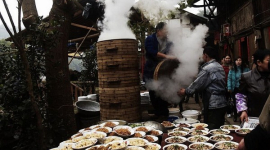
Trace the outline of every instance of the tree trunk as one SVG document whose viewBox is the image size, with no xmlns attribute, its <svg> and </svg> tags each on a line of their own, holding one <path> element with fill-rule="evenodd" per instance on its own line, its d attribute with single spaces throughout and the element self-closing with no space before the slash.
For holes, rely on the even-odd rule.
<svg viewBox="0 0 270 150">
<path fill-rule="evenodd" d="M 36 7 L 35 0 L 21 0 L 19 1 L 23 1 L 22 6 L 23 13 L 23 17 L 22 21 L 23 21 L 25 27 L 27 28 L 37 20 L 38 14 Z"/>
</svg>

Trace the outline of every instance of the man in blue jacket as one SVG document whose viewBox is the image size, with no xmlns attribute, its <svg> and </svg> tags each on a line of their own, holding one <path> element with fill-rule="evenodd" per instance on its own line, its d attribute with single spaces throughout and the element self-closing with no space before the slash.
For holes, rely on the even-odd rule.
<svg viewBox="0 0 270 150">
<path fill-rule="evenodd" d="M 175 58 L 167 55 L 169 51 L 172 44 L 172 43 L 168 41 L 167 36 L 168 31 L 166 25 L 166 23 L 162 22 L 161 22 L 157 24 L 155 33 L 147 37 L 145 41 L 146 57 L 147 61 L 144 67 L 144 73 L 143 77 L 146 82 L 151 82 L 152 79 L 153 81 L 153 77 L 155 69 L 159 62 L 160 62 L 164 59 L 171 59 Z M 166 118 L 169 114 L 168 105 L 168 103 L 160 98 L 155 92 L 156 91 L 149 90 L 150 99 L 155 111 L 155 115 L 158 116 L 166 116 Z"/>
</svg>

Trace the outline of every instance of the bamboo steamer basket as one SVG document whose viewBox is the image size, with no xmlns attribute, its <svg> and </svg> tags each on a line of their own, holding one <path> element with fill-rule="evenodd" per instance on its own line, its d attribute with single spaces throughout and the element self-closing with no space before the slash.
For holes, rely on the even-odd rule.
<svg viewBox="0 0 270 150">
<path fill-rule="evenodd" d="M 98 69 L 103 71 L 104 70 L 118 70 L 116 69 L 122 70 L 126 70 L 137 69 L 139 66 L 138 60 L 139 59 L 135 58 L 124 59 L 126 58 L 118 60 L 110 59 L 102 59 L 98 60 Z"/>
<path fill-rule="evenodd" d="M 156 66 L 153 77 L 154 80 L 157 80 L 162 77 L 169 77 L 169 79 L 171 75 L 172 75 L 176 68 L 178 68 L 178 67 L 180 63 L 178 60 L 166 59 L 162 61 Z"/>
</svg>

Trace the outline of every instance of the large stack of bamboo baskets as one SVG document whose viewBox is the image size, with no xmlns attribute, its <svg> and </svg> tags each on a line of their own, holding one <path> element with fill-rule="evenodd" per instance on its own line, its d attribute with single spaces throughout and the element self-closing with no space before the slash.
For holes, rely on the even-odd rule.
<svg viewBox="0 0 270 150">
<path fill-rule="evenodd" d="M 140 93 L 138 65 L 139 65 L 138 58 L 138 44 L 136 40 L 128 39 L 119 39 L 117 40 L 110 40 L 102 41 L 97 43 L 97 51 L 98 67 L 99 91 L 100 109 L 101 120 L 124 120 L 130 122 L 136 122 L 141 119 L 140 106 Z"/>
</svg>

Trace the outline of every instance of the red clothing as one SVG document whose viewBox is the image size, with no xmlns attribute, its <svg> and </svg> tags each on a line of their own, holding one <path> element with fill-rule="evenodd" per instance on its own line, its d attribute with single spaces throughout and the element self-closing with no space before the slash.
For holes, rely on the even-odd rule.
<svg viewBox="0 0 270 150">
<path fill-rule="evenodd" d="M 222 65 L 223 68 L 225 72 L 225 79 L 227 85 L 228 72 L 229 74 L 230 67 L 228 66 Z"/>
</svg>

